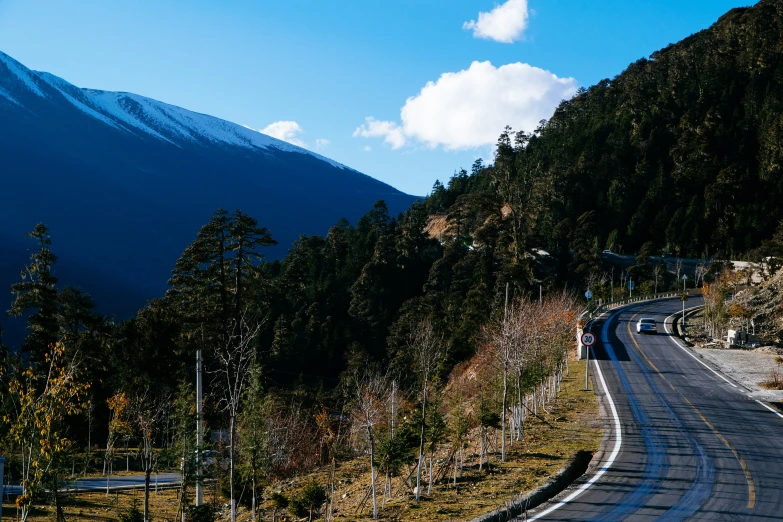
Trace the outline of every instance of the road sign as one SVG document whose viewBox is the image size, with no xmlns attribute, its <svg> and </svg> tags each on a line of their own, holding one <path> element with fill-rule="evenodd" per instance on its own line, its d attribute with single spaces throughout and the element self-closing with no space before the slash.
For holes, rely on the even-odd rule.
<svg viewBox="0 0 783 522">
<path fill-rule="evenodd" d="M 590 332 L 584 332 L 581 337 L 581 343 L 585 346 L 591 346 L 595 343 L 596 339 L 596 337 L 594 333 Z"/>
<path fill-rule="evenodd" d="M 587 290 L 584 295 L 585 295 L 585 298 L 589 300 L 592 299 L 593 293 L 589 290 Z"/>
<path fill-rule="evenodd" d="M 635 285 L 634 284 L 633 280 L 630 280 L 629 278 L 628 284 L 628 288 L 629 290 L 633 290 Z"/>
<path fill-rule="evenodd" d="M 688 298 L 687 294 L 683 294 L 681 297 L 681 301 L 687 301 L 688 299 Z"/>
</svg>

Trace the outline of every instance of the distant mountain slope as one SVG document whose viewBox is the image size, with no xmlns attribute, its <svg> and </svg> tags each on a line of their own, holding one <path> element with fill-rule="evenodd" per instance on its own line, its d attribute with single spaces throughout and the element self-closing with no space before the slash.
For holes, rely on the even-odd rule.
<svg viewBox="0 0 783 522">
<path fill-rule="evenodd" d="M 32 71 L 0 52 L 0 307 L 6 311 L 11 298 L 8 288 L 28 256 L 24 236 L 38 222 L 45 222 L 51 229 L 54 251 L 59 257 L 57 273 L 63 283 L 78 285 L 93 295 L 103 311 L 128 317 L 148 299 L 162 294 L 175 260 L 216 208 L 241 209 L 269 228 L 280 245 L 268 253 L 280 257 L 300 234 L 322 234 L 342 216 L 354 222 L 379 199 L 385 200 L 394 214 L 405 209 L 416 198 L 322 156 L 218 118 L 203 115 L 137 95 L 82 89 L 50 74 Z"/>
<path fill-rule="evenodd" d="M 648 240 L 657 247 L 689 257 L 720 255 L 735 259 L 771 236 L 783 215 L 783 0 L 763 0 L 751 8 L 734 9 L 719 19 L 713 26 L 634 63 L 615 79 L 602 81 L 561 104 L 540 134 L 527 145 L 531 164 L 548 174 L 555 185 L 554 197 L 546 215 L 539 218 L 541 237 L 562 244 L 562 230 L 573 229 L 582 215 L 589 222 L 599 248 L 618 248 L 633 254 Z"/>
</svg>

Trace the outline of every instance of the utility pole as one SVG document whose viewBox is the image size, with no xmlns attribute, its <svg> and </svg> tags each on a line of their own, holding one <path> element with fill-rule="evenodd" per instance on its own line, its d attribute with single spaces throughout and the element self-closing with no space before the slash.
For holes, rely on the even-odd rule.
<svg viewBox="0 0 783 522">
<path fill-rule="evenodd" d="M 202 365 L 201 348 L 196 351 L 196 385 L 197 389 L 196 406 L 197 428 L 196 437 L 196 495 L 195 502 L 196 506 L 201 506 L 203 502 L 202 453 L 202 447 L 203 408 L 202 393 Z"/>
<path fill-rule="evenodd" d="M 0 520 L 2 520 L 2 496 L 4 492 L 4 470 L 5 458 L 0 455 Z"/>
<path fill-rule="evenodd" d="M 683 274 L 682 278 L 683 280 L 683 288 L 682 309 L 682 323 L 683 331 L 684 333 L 685 323 L 685 309 L 686 289 L 686 285 L 687 275 Z"/>
</svg>

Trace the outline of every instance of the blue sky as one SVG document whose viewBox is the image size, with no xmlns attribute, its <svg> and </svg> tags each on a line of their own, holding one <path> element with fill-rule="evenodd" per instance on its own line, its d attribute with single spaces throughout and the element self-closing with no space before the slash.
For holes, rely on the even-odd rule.
<svg viewBox="0 0 783 522">
<path fill-rule="evenodd" d="M 0 49 L 35 70 L 49 71 L 81 87 L 133 92 L 268 132 L 309 148 L 415 195 L 427 194 L 436 179 L 447 180 L 458 168 L 468 168 L 478 156 L 491 161 L 492 145 L 505 124 L 531 131 L 537 121 L 550 115 L 558 101 L 578 88 L 618 74 L 630 63 L 706 27 L 731 8 L 749 5 L 749 0 L 499 0 L 396 0 L 388 3 L 375 0 L 235 0 L 227 2 L 184 0 L 118 2 L 101 0 L 0 0 Z"/>
</svg>

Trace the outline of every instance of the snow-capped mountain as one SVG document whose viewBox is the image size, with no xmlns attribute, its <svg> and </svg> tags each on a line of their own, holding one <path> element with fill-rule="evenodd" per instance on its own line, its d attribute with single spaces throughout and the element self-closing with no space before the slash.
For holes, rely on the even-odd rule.
<svg viewBox="0 0 783 522">
<path fill-rule="evenodd" d="M 268 254 L 279 258 L 300 234 L 323 234 L 342 216 L 353 222 L 381 198 L 393 214 L 407 208 L 415 198 L 323 156 L 227 121 L 134 94 L 79 88 L 49 73 L 33 71 L 0 51 L 0 307 L 5 310 L 11 298 L 8 288 L 29 256 L 24 236 L 40 221 L 50 226 L 60 282 L 80 286 L 94 296 L 102 311 L 128 317 L 148 299 L 161 295 L 175 260 L 216 208 L 240 208 L 271 230 L 280 245 Z M 0 319 L 6 330 L 10 321 Z"/>
<path fill-rule="evenodd" d="M 176 145 L 183 140 L 190 143 L 208 143 L 241 147 L 249 149 L 274 149 L 311 155 L 343 170 L 347 167 L 315 153 L 237 124 L 130 93 L 105 91 L 79 88 L 52 74 L 30 70 L 6 54 L 0 52 L 0 104 L 4 101 L 18 107 L 26 107 L 19 99 L 30 93 L 40 98 L 56 103 L 65 101 L 86 115 L 113 128 L 139 137 L 150 136 Z"/>
</svg>

